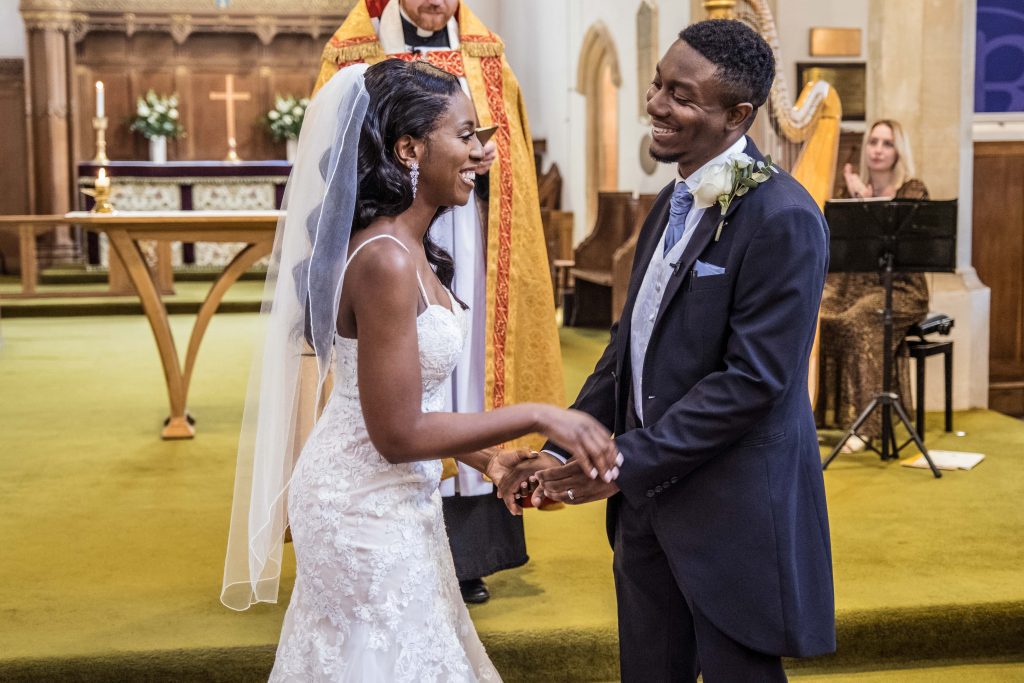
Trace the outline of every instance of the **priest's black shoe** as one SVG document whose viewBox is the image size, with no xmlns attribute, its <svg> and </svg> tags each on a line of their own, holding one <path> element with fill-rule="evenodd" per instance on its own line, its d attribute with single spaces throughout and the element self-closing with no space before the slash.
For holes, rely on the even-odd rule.
<svg viewBox="0 0 1024 683">
<path fill-rule="evenodd" d="M 486 602 L 490 599 L 490 594 L 482 578 L 459 581 L 461 592 L 464 602 L 471 604 L 481 604 Z"/>
</svg>

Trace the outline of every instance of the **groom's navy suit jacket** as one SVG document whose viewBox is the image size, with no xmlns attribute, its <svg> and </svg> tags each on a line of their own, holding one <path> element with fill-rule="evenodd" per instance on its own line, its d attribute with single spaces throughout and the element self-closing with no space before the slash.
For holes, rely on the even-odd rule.
<svg viewBox="0 0 1024 683">
<path fill-rule="evenodd" d="M 813 656 L 835 650 L 833 590 L 829 533 L 820 456 L 807 383 L 808 364 L 828 260 L 828 230 L 821 212 L 801 185 L 784 172 L 732 202 L 718 241 L 713 238 L 721 216 L 717 205 L 706 210 L 664 292 L 643 365 L 643 426 L 635 429 L 629 335 L 633 307 L 654 248 L 660 249 L 674 183 L 662 189 L 639 235 L 626 303 L 620 321 L 612 327 L 610 343 L 572 406 L 594 416 L 613 431 L 624 460 L 617 483 L 621 490 L 608 504 L 609 536 L 613 544 L 619 506 L 652 507 L 653 528 L 681 591 L 723 632 L 754 650 L 789 656 Z M 723 274 L 695 276 L 696 259 L 725 268 Z M 747 153 L 759 161 L 763 158 L 748 139 Z"/>
</svg>

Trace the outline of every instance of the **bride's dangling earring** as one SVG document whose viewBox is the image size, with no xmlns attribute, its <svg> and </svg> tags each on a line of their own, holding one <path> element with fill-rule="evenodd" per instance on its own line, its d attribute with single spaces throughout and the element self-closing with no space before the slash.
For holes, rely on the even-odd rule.
<svg viewBox="0 0 1024 683">
<path fill-rule="evenodd" d="M 417 192 L 419 173 L 419 166 L 418 162 L 414 160 L 411 165 L 410 170 L 410 177 L 412 189 L 413 198 L 415 199 Z"/>
</svg>

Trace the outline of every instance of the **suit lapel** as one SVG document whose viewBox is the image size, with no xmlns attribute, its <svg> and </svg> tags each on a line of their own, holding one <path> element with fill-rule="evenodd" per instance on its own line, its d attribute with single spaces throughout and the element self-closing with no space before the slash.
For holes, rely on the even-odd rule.
<svg viewBox="0 0 1024 683">
<path fill-rule="evenodd" d="M 674 274 L 670 277 L 665 289 L 654 324 L 652 329 L 656 329 L 672 299 L 676 294 L 692 268 L 697 258 L 704 250 L 714 235 L 720 218 L 720 206 L 716 204 L 705 210 L 690 240 L 686 246 L 677 263 Z"/>
<path fill-rule="evenodd" d="M 634 263 L 625 304 L 620 318 L 618 336 L 626 342 L 618 344 L 618 368 L 622 368 L 624 358 L 629 346 L 632 313 L 638 292 L 655 249 L 660 246 L 663 229 L 667 222 L 672 192 L 675 186 L 674 182 L 662 190 L 662 196 L 654 205 L 642 228 L 634 258 Z"/>
</svg>

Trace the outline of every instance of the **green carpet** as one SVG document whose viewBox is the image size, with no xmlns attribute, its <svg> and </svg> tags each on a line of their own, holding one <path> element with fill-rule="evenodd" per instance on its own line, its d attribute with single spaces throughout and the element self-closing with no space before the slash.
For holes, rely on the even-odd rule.
<svg viewBox="0 0 1024 683">
<path fill-rule="evenodd" d="M 0 680 L 259 680 L 269 670 L 293 571 L 287 567 L 280 604 L 234 614 L 218 603 L 239 422 L 256 316 L 245 314 L 215 317 L 198 360 L 189 407 L 198 420 L 195 440 L 163 443 L 157 435 L 167 409 L 161 370 L 148 326 L 141 317 L 4 319 L 0 324 L 0 660 Z M 987 452 L 988 458 L 973 471 L 949 473 L 937 482 L 926 472 L 884 464 L 870 456 L 843 456 L 826 473 L 834 547 L 840 652 L 836 657 L 795 665 L 799 672 L 820 674 L 942 662 L 959 659 L 1002 658 L 1024 660 L 1024 564 L 1020 492 L 1024 487 L 1024 423 L 986 410 L 957 413 L 955 427 L 968 433 L 962 438 L 929 431 L 930 446 Z M 603 505 L 550 513 L 530 511 L 526 520 L 531 563 L 490 579 L 494 600 L 471 611 L 483 639 L 506 680 L 613 680 L 616 676 L 615 612 L 608 547 L 603 533 Z M 574 395 L 607 338 L 604 332 L 566 329 L 562 334 L 568 395 Z M 178 341 L 183 347 L 192 317 L 172 316 Z M 1017 669 L 1011 663 L 967 667 L 996 674 Z M 941 415 L 929 416 L 929 427 L 941 429 Z"/>
<path fill-rule="evenodd" d="M 931 666 L 916 668 L 898 668 L 879 671 L 861 671 L 849 670 L 826 674 L 820 673 L 807 673 L 800 671 L 793 673 L 793 678 L 800 683 L 961 683 L 1020 682 L 1024 681 L 1024 664 L 1017 662 L 983 662 L 968 664 L 951 662 L 944 666 Z"/>
</svg>

